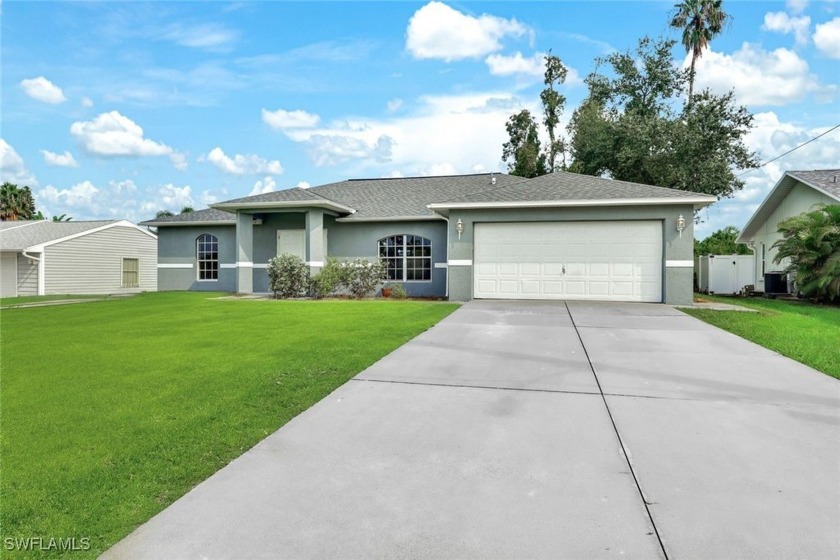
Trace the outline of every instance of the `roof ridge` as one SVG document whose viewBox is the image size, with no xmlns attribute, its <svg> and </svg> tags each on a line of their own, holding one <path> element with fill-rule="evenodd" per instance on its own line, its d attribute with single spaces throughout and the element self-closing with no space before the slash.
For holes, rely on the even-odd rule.
<svg viewBox="0 0 840 560">
<path fill-rule="evenodd" d="M 507 175 L 501 172 L 486 172 L 484 173 L 469 173 L 445 175 L 421 175 L 397 177 L 362 178 L 353 178 L 329 184 L 336 184 L 342 182 L 380 181 L 390 181 L 416 179 L 452 178 L 453 177 L 471 177 L 493 175 Z M 320 185 L 324 187 L 328 185 Z"/>
<path fill-rule="evenodd" d="M 521 180 L 511 182 L 509 183 L 492 185 L 488 188 L 484 188 L 466 193 L 460 193 L 457 197 L 440 202 L 444 203 L 460 198 L 491 192 L 503 188 L 510 187 L 531 181 L 534 178 L 526 178 L 508 174 L 504 174 L 509 177 L 517 177 Z"/>
</svg>

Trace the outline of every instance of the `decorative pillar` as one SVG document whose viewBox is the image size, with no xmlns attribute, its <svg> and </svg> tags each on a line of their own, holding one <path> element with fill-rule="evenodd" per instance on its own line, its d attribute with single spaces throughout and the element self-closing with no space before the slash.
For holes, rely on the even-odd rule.
<svg viewBox="0 0 840 560">
<path fill-rule="evenodd" d="M 253 215 L 237 212 L 236 223 L 236 241 L 237 245 L 236 260 L 237 279 L 236 288 L 238 293 L 253 293 Z"/>
<path fill-rule="evenodd" d="M 306 212 L 306 260 L 310 267 L 310 274 L 316 274 L 324 266 L 325 262 L 326 247 L 324 245 L 323 210 L 319 209 L 311 209 Z"/>
</svg>

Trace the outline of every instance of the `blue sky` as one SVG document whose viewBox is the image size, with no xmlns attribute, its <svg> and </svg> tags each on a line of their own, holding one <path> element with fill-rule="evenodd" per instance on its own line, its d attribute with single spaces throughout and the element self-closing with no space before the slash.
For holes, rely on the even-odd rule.
<svg viewBox="0 0 840 560">
<path fill-rule="evenodd" d="M 542 56 L 550 49 L 568 65 L 566 121 L 587 92 L 581 80 L 594 69 L 595 57 L 632 48 L 643 35 L 678 37 L 666 24 L 674 2 L 105 2 L 83 3 L 4 1 L 2 5 L 2 115 L 0 124 L 2 179 L 32 186 L 38 208 L 48 215 L 68 214 L 76 219 L 149 219 L 158 209 L 203 208 L 216 201 L 297 186 L 311 186 L 348 178 L 427 175 L 506 170 L 500 159 L 506 118 L 523 107 L 538 111 Z M 765 161 L 840 123 L 840 2 L 739 2 L 730 0 L 723 3 L 733 20 L 698 64 L 698 85 L 722 92 L 732 89 L 757 118 L 747 142 Z M 698 238 L 729 224 L 740 227 L 786 169 L 840 168 L 840 128 L 785 158 L 747 174 L 745 190 L 703 212 Z M 682 65 L 686 55 L 679 45 L 674 58 Z"/>
</svg>

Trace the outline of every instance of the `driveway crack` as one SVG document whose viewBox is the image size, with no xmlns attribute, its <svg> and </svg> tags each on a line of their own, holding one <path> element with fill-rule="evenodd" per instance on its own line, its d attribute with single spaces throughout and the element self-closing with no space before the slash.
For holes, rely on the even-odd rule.
<svg viewBox="0 0 840 560">
<path fill-rule="evenodd" d="M 572 324 L 582 347 L 591 371 L 593 375 L 606 410 L 625 459 L 646 512 L 652 526 L 661 550 L 666 560 L 670 559 L 669 558 L 663 542 L 658 528 L 655 522 L 650 509 L 650 504 L 647 500 L 642 489 L 636 472 L 630 460 L 628 452 L 617 427 L 616 423 L 597 374 L 581 335 L 568 304 L 564 302 Z"/>
</svg>

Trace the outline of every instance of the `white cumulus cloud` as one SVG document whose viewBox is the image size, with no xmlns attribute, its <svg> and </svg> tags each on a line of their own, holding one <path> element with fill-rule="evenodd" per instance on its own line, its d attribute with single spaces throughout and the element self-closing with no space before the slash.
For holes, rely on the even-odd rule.
<svg viewBox="0 0 840 560">
<path fill-rule="evenodd" d="M 26 166 L 24 160 L 11 145 L 7 143 L 4 139 L 0 138 L 0 180 L 14 183 L 20 186 L 31 186 L 37 184 L 35 177 Z"/>
<path fill-rule="evenodd" d="M 762 29 L 781 33 L 785 34 L 790 33 L 794 33 L 797 44 L 802 45 L 808 42 L 810 23 L 811 21 L 809 16 L 792 17 L 784 12 L 770 12 L 765 14 Z"/>
<path fill-rule="evenodd" d="M 20 86 L 28 96 L 44 103 L 53 104 L 59 104 L 68 101 L 61 89 L 43 76 L 30 79 L 25 79 L 20 82 Z"/>
<path fill-rule="evenodd" d="M 214 165 L 223 172 L 235 175 L 258 174 L 271 174 L 278 175 L 284 172 L 283 168 L 278 160 L 272 160 L 270 161 L 256 155 L 250 154 L 246 155 L 240 154 L 236 154 L 232 157 L 226 155 L 220 147 L 216 147 L 205 156 L 206 161 Z"/>
<path fill-rule="evenodd" d="M 37 192 L 38 200 L 61 207 L 67 207 L 72 209 L 81 208 L 88 208 L 94 206 L 96 196 L 101 191 L 90 182 L 87 180 L 76 184 L 67 189 L 58 189 L 51 184 Z"/>
<path fill-rule="evenodd" d="M 837 91 L 837 86 L 821 84 L 816 76 L 811 73 L 807 62 L 792 50 L 780 48 L 767 52 L 759 45 L 744 43 L 741 48 L 730 55 L 707 50 L 697 63 L 697 87 L 708 87 L 719 94 L 734 88 L 738 102 L 748 105 L 783 105 L 800 100 L 810 93 L 826 96 L 832 95 Z M 687 57 L 685 62 L 687 66 L 691 59 Z"/>
<path fill-rule="evenodd" d="M 70 131 L 85 151 L 91 154 L 104 157 L 125 156 L 133 157 L 144 156 L 157 156 L 174 154 L 174 150 L 167 145 L 153 141 L 144 137 L 143 129 L 133 121 L 116 111 L 99 114 L 93 121 L 83 121 L 75 122 L 70 126 Z"/>
<path fill-rule="evenodd" d="M 276 190 L 276 183 L 274 179 L 270 176 L 266 176 L 264 179 L 256 181 L 253 188 L 249 194 L 250 196 L 272 192 Z"/>
<path fill-rule="evenodd" d="M 432 1 L 416 11 L 410 19 L 406 33 L 406 49 L 416 59 L 440 59 L 447 62 L 469 58 L 478 58 L 502 49 L 501 39 L 509 36 L 520 37 L 529 32 L 528 27 L 514 19 L 506 19 L 486 14 L 477 17 L 462 13 L 441 2 Z"/>
<path fill-rule="evenodd" d="M 816 47 L 825 55 L 831 58 L 840 59 L 840 17 L 831 20 L 825 23 L 816 25 L 813 39 Z"/>
<path fill-rule="evenodd" d="M 93 107 L 94 103 L 93 100 L 88 97 L 83 97 L 80 101 L 81 105 L 84 107 L 89 108 Z"/>
<path fill-rule="evenodd" d="M 309 182 L 305 181 L 301 181 L 296 184 L 296 188 L 307 189 L 311 187 L 311 185 Z"/>
<path fill-rule="evenodd" d="M 302 110 L 297 110 L 289 111 L 281 109 L 272 111 L 262 108 L 262 120 L 271 127 L 277 129 L 306 128 L 314 127 L 318 125 L 320 118 L 317 114 L 312 114 Z"/>
<path fill-rule="evenodd" d="M 78 167 L 79 165 L 72 154 L 68 151 L 65 151 L 61 154 L 56 153 L 46 150 L 40 150 L 46 164 L 51 166 L 66 167 Z"/>
<path fill-rule="evenodd" d="M 545 53 L 538 52 L 529 57 L 523 56 L 521 52 L 517 52 L 510 56 L 498 54 L 493 54 L 487 57 L 485 61 L 492 75 L 503 76 L 518 74 L 524 74 L 539 77 L 543 76 L 545 71 Z"/>
<path fill-rule="evenodd" d="M 797 14 L 803 12 L 807 8 L 808 4 L 808 0 L 786 0 L 786 6 L 788 10 L 792 13 Z"/>
<path fill-rule="evenodd" d="M 171 183 L 168 183 L 157 190 L 157 199 L 160 203 L 160 208 L 171 208 L 178 211 L 185 206 L 193 206 L 194 202 L 191 196 L 191 187 L 188 185 L 183 187 L 179 187 Z"/>
</svg>

